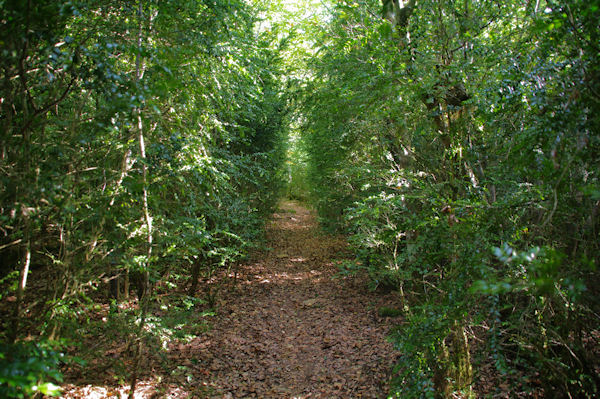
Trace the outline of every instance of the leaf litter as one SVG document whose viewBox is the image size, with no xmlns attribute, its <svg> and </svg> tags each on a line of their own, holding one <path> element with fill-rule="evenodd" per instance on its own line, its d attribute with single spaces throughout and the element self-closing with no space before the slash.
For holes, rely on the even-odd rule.
<svg viewBox="0 0 600 399">
<path fill-rule="evenodd" d="M 232 273 L 225 273 L 205 284 L 204 289 L 211 291 L 210 284 L 221 284 L 216 316 L 210 319 L 211 328 L 190 341 L 170 343 L 167 355 L 172 372 L 163 373 L 165 360 L 149 352 L 135 398 L 208 398 L 212 399 L 265 398 L 384 398 L 388 392 L 392 369 L 400 355 L 386 337 L 399 320 L 380 316 L 378 309 L 398 303 L 393 293 L 384 293 L 368 290 L 368 276 L 340 277 L 337 265 L 352 256 L 343 237 L 324 234 L 320 229 L 313 214 L 297 202 L 288 201 L 282 203 L 267 227 L 268 250 L 257 251 L 247 262 L 238 266 L 235 280 Z M 64 398 L 126 397 L 128 389 L 126 383 L 116 384 L 107 374 L 106 379 L 114 382 L 105 386 L 80 383 L 65 386 Z"/>
<path fill-rule="evenodd" d="M 346 243 L 342 238 L 321 233 L 312 213 L 293 201 L 282 204 L 268 227 L 268 238 L 271 251 L 263 252 L 254 257 L 255 261 L 240 266 L 236 294 L 227 296 L 220 304 L 218 312 L 224 316 L 214 321 L 211 331 L 190 344 L 189 349 L 209 372 L 210 377 L 206 382 L 214 391 L 213 398 L 380 398 L 386 396 L 391 369 L 398 355 L 386 338 L 393 321 L 378 316 L 376 309 L 395 300 L 391 295 L 368 291 L 366 278 L 338 278 L 336 264 L 350 255 Z"/>
</svg>

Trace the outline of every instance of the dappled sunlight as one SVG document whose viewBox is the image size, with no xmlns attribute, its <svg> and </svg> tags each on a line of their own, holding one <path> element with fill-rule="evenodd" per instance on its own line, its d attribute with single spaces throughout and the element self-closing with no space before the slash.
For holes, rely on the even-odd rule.
<svg viewBox="0 0 600 399">
<path fill-rule="evenodd" d="M 136 385 L 136 391 L 134 395 L 134 399 L 141 399 L 158 397 L 167 399 L 174 398 L 187 398 L 192 396 L 182 388 L 174 384 L 167 386 L 162 383 L 160 376 L 157 376 L 138 381 Z M 102 385 L 96 385 L 90 384 L 83 386 L 77 386 L 69 384 L 64 386 L 63 394 L 70 397 L 90 399 L 105 399 L 109 398 L 122 399 L 128 398 L 129 390 L 129 386 L 119 386 L 113 387 Z"/>
<path fill-rule="evenodd" d="M 224 297 L 219 306 L 219 317 L 211 331 L 178 348 L 179 356 L 172 348 L 170 356 L 198 359 L 193 376 L 220 394 L 214 398 L 258 397 L 291 398 L 382 397 L 385 387 L 379 383 L 388 380 L 387 372 L 397 356 L 385 336 L 391 325 L 388 320 L 379 320 L 372 310 L 383 303 L 387 303 L 395 298 L 381 296 L 354 285 L 351 280 L 331 278 L 337 274 L 336 265 L 346 251 L 347 244 L 340 238 L 322 234 L 312 214 L 294 202 L 284 202 L 268 227 L 269 249 L 255 256 L 253 260 L 239 266 L 235 285 L 236 295 Z"/>
<path fill-rule="evenodd" d="M 285 201 L 268 225 L 269 249 L 258 251 L 247 262 L 215 275 L 203 283 L 205 293 L 218 292 L 215 302 L 215 318 L 210 320 L 211 329 L 197 330 L 195 324 L 202 321 L 190 317 L 173 324 L 173 330 L 187 329 L 192 332 L 184 338 L 168 335 L 155 347 L 145 349 L 136 398 L 270 398 L 382 397 L 386 388 L 380 381 L 388 381 L 388 371 L 398 356 L 385 337 L 392 325 L 390 320 L 379 318 L 374 310 L 381 306 L 389 306 L 394 297 L 380 295 L 367 290 L 365 281 L 345 278 L 336 278 L 337 266 L 347 254 L 347 244 L 342 238 L 323 234 L 312 213 L 295 203 Z M 128 381 L 115 382 L 114 387 L 104 384 L 67 387 L 68 397 L 105 398 L 127 398 Z M 122 347 L 110 355 L 116 358 L 126 357 L 131 348 Z M 207 309 L 205 305 L 193 311 L 198 314 Z"/>
<path fill-rule="evenodd" d="M 261 283 L 272 283 L 276 284 L 281 283 L 287 281 L 300 281 L 304 280 L 311 279 L 314 284 L 320 282 L 320 278 L 316 278 L 323 273 L 316 271 L 312 270 L 308 272 L 292 273 L 283 272 L 264 275 L 259 275 L 253 276 Z"/>
<path fill-rule="evenodd" d="M 296 258 L 291 258 L 290 261 L 295 262 L 306 262 L 306 259 L 302 257 L 298 257 Z"/>
</svg>

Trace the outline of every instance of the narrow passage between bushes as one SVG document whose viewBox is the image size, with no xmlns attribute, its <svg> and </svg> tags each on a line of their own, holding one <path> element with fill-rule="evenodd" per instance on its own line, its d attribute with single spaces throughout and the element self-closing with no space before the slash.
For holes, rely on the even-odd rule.
<svg viewBox="0 0 600 399">
<path fill-rule="evenodd" d="M 389 390 L 390 373 L 398 355 L 386 337 L 396 320 L 378 316 L 378 309 L 392 305 L 395 295 L 369 291 L 367 276 L 339 277 L 337 265 L 351 254 L 343 237 L 323 234 L 312 213 L 297 202 L 282 202 L 267 227 L 268 250 L 257 251 L 247 263 L 238 266 L 235 280 L 231 271 L 202 284 L 202 290 L 214 292 L 219 287 L 216 316 L 210 319 L 211 328 L 187 343 L 172 343 L 168 349 L 167 361 L 176 371 L 158 377 L 159 361 L 153 355 L 145 356 L 136 398 L 314 398 L 384 398 Z M 67 398 L 127 397 L 128 387 L 125 383 L 112 388 L 80 384 L 69 387 L 65 393 Z"/>
<path fill-rule="evenodd" d="M 320 232 L 313 215 L 305 208 L 294 202 L 284 202 L 268 227 L 269 251 L 255 255 L 256 260 L 243 265 L 239 270 L 236 294 L 224 296 L 218 307 L 220 316 L 215 320 L 211 331 L 182 349 L 181 358 L 199 358 L 199 370 L 205 372 L 204 384 L 212 390 L 215 398 L 271 397 L 276 398 L 376 398 L 385 396 L 388 387 L 384 385 L 395 359 L 394 351 L 386 336 L 392 324 L 390 320 L 377 317 L 377 309 L 393 299 L 391 297 L 368 291 L 366 282 L 356 278 L 348 279 L 336 278 L 336 265 L 347 253 L 346 243 L 339 237 L 324 235 Z"/>
</svg>

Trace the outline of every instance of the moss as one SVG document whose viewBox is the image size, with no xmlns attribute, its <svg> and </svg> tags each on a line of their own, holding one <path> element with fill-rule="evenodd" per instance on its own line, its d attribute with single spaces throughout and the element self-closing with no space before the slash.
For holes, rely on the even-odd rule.
<svg viewBox="0 0 600 399">
<path fill-rule="evenodd" d="M 456 323 L 448 335 L 442 342 L 439 349 L 437 363 L 434 368 L 434 384 L 437 397 L 442 399 L 455 397 L 455 393 L 462 393 L 461 397 L 468 398 L 474 397 L 471 387 L 473 376 L 468 343 L 468 339 L 463 327 Z"/>
</svg>

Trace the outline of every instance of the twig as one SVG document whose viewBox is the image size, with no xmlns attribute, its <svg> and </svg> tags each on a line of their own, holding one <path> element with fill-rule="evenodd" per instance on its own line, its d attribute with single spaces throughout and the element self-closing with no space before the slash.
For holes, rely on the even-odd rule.
<svg viewBox="0 0 600 399">
<path fill-rule="evenodd" d="M 18 244 L 22 242 L 22 239 L 18 239 L 10 243 L 5 244 L 0 246 L 0 250 L 2 250 L 13 245 L 14 245 Z"/>
</svg>

